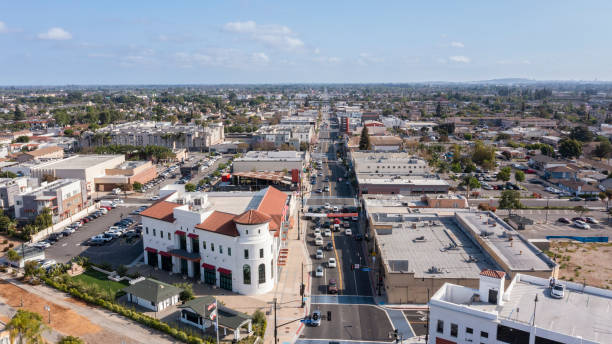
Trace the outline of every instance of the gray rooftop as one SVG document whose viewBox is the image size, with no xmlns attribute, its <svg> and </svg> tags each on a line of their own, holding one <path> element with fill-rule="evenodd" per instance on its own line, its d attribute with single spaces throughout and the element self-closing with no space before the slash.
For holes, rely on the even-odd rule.
<svg viewBox="0 0 612 344">
<path fill-rule="evenodd" d="M 390 270 L 396 272 L 414 272 L 416 278 L 420 277 L 435 278 L 479 278 L 480 272 L 484 269 L 499 269 L 482 252 L 459 228 L 452 216 L 438 216 L 434 214 L 399 214 L 395 216 L 391 214 L 376 214 L 378 222 L 386 222 L 392 225 L 393 229 L 377 229 L 376 234 L 382 257 L 389 266 Z"/>
<path fill-rule="evenodd" d="M 75 155 L 67 158 L 55 160 L 44 163 L 37 164 L 34 168 L 45 169 L 83 169 L 93 167 L 98 164 L 104 163 L 118 158 L 122 160 L 123 155 Z"/>
<path fill-rule="evenodd" d="M 246 161 L 299 161 L 303 160 L 305 153 L 301 152 L 293 151 L 249 151 L 242 157 L 236 159 L 235 162 Z"/>
<path fill-rule="evenodd" d="M 218 303 L 218 316 L 219 326 L 232 329 L 236 329 L 252 318 L 249 315 L 236 311 Z M 215 303 L 215 298 L 211 296 L 202 296 L 186 302 L 182 305 L 178 306 L 178 308 L 189 308 L 191 309 L 204 318 L 209 319 L 210 313 L 207 308 L 211 304 Z"/>
<path fill-rule="evenodd" d="M 482 212 L 458 212 L 456 216 L 459 222 L 463 224 L 462 228 L 473 238 L 480 238 L 484 244 L 490 247 L 496 254 L 502 260 L 513 270 L 526 271 L 549 271 L 556 265 L 551 259 L 521 236 L 511 227 L 492 213 Z"/>
<path fill-rule="evenodd" d="M 143 280 L 127 287 L 123 289 L 124 292 L 129 293 L 145 300 L 158 303 L 181 293 L 182 289 L 166 283 L 152 279 L 147 278 Z"/>
</svg>

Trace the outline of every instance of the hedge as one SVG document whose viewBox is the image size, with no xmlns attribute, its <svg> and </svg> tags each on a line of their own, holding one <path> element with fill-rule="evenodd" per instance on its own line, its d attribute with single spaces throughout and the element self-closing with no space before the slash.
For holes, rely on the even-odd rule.
<svg viewBox="0 0 612 344">
<path fill-rule="evenodd" d="M 183 331 L 170 326 L 166 323 L 123 306 L 114 302 L 110 302 L 99 298 L 95 298 L 87 294 L 81 292 L 75 288 L 71 288 L 50 278 L 43 276 L 42 279 L 49 286 L 67 293 L 90 304 L 99 306 L 128 318 L 151 328 L 158 330 L 167 334 L 174 338 L 189 344 L 211 344 L 216 342 L 209 340 L 205 340 L 196 336 L 190 335 Z"/>
</svg>

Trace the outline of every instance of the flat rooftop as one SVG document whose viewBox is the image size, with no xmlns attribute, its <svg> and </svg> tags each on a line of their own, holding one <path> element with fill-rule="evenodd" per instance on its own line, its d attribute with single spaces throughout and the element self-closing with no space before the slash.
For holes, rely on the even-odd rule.
<svg viewBox="0 0 612 344">
<path fill-rule="evenodd" d="M 235 159 L 235 162 L 248 161 L 302 161 L 304 157 L 304 153 L 295 151 L 249 151 L 242 157 Z"/>
<path fill-rule="evenodd" d="M 498 318 L 507 319 L 516 322 L 530 325 L 533 320 L 534 300 L 537 294 L 538 299 L 536 311 L 535 325 L 539 328 L 548 330 L 575 337 L 579 336 L 584 339 L 601 343 L 612 343 L 612 291 L 590 287 L 575 283 L 558 281 L 566 286 L 565 294 L 563 299 L 555 299 L 550 296 L 550 290 L 548 286 L 548 280 L 527 275 L 519 274 L 513 283 L 513 287 L 506 290 L 503 297 L 504 302 L 501 306 L 480 302 L 468 302 L 472 293 L 455 292 L 448 289 L 440 299 L 452 303 L 466 305 L 475 310 L 493 313 L 497 313 Z M 448 287 L 462 291 L 470 288 L 454 285 L 447 285 Z M 461 294 L 468 295 L 467 299 L 462 299 L 456 296 Z"/>
<path fill-rule="evenodd" d="M 83 169 L 87 168 L 116 159 L 120 159 L 124 156 L 120 155 L 76 155 L 63 159 L 51 161 L 34 166 L 35 168 L 44 169 Z"/>
<path fill-rule="evenodd" d="M 434 214 L 415 214 L 378 214 L 378 224 L 390 224 L 393 229 L 376 229 L 376 237 L 382 257 L 392 272 L 413 272 L 415 278 L 469 278 L 478 279 L 480 272 L 484 269 L 499 269 L 464 233 L 451 216 L 438 216 Z"/>
<path fill-rule="evenodd" d="M 456 216 L 459 222 L 465 224 L 461 227 L 475 238 L 480 237 L 485 244 L 491 248 L 500 259 L 501 259 L 513 270 L 528 271 L 550 271 L 555 264 L 551 259 L 521 236 L 511 227 L 496 216 L 486 212 L 458 212 Z"/>
<path fill-rule="evenodd" d="M 447 186 L 450 184 L 448 182 L 442 179 L 432 178 L 425 178 L 422 176 L 414 175 L 416 176 L 396 176 L 392 177 L 388 176 L 381 176 L 374 174 L 366 174 L 358 173 L 357 176 L 358 182 L 361 184 L 384 184 L 407 185 L 420 185 L 443 186 Z"/>
<path fill-rule="evenodd" d="M 231 192 L 211 192 L 207 193 L 209 202 L 215 210 L 235 214 L 241 214 L 250 209 L 256 209 L 263 198 L 264 193 L 260 192 L 241 192 L 239 191 L 235 192 L 229 191 Z"/>
</svg>

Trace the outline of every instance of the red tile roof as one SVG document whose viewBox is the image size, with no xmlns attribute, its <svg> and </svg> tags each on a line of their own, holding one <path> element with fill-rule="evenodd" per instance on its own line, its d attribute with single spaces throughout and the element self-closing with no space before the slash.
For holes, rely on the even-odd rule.
<svg viewBox="0 0 612 344">
<path fill-rule="evenodd" d="M 248 225 L 263 224 L 271 221 L 272 219 L 270 216 L 257 210 L 251 209 L 238 216 L 234 218 L 234 222 L 239 224 Z"/>
<path fill-rule="evenodd" d="M 240 235 L 239 234 L 235 226 L 234 220 L 236 217 L 236 215 L 219 211 L 215 211 L 206 218 L 204 222 L 195 226 L 195 228 L 208 231 L 235 237 Z"/>
<path fill-rule="evenodd" d="M 268 187 L 267 191 L 260 203 L 257 210 L 266 214 L 270 216 L 272 220 L 269 225 L 270 230 L 279 230 L 281 226 L 283 211 L 284 213 L 284 208 L 287 201 L 288 195 L 273 187 Z"/>
<path fill-rule="evenodd" d="M 175 220 L 173 216 L 173 212 L 174 208 L 181 206 L 180 204 L 169 202 L 163 201 L 159 201 L 151 206 L 140 213 L 140 215 L 172 223 Z"/>
<path fill-rule="evenodd" d="M 505 275 L 505 272 L 501 271 L 488 269 L 485 269 L 481 271 L 480 275 L 490 277 L 499 279 L 503 279 Z"/>
</svg>

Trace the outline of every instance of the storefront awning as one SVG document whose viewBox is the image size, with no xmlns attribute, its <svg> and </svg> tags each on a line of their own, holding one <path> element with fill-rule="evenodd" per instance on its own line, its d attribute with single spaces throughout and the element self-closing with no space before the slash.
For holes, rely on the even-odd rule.
<svg viewBox="0 0 612 344">
<path fill-rule="evenodd" d="M 177 235 L 183 235 L 183 237 L 186 233 L 185 232 L 180 230 L 176 230 L 175 233 Z"/>
<path fill-rule="evenodd" d="M 189 238 L 198 239 L 198 235 L 196 234 L 191 233 L 187 235 Z"/>
<path fill-rule="evenodd" d="M 208 263 L 203 263 L 202 266 L 204 269 L 211 270 L 215 271 L 213 270 L 215 270 L 215 266 L 214 265 L 206 264 Z"/>
<path fill-rule="evenodd" d="M 218 268 L 219 273 L 226 275 L 231 275 L 231 270 L 226 269 L 222 268 Z"/>
<path fill-rule="evenodd" d="M 145 251 L 153 253 L 157 253 L 158 251 L 155 249 L 150 247 L 146 247 L 145 250 Z"/>
<path fill-rule="evenodd" d="M 169 257 L 171 256 L 168 252 L 162 251 L 158 251 L 158 253 L 162 256 Z"/>
</svg>

